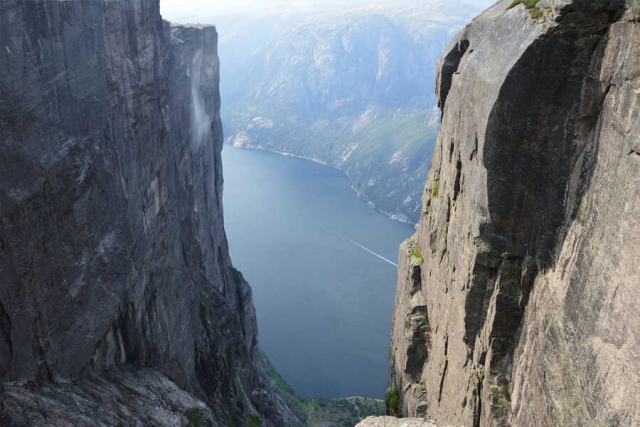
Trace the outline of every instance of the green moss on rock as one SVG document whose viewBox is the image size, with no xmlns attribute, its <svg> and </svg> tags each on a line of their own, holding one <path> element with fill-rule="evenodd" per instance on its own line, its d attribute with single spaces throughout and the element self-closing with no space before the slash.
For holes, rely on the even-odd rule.
<svg viewBox="0 0 640 427">
<path fill-rule="evenodd" d="M 203 416 L 202 412 L 198 409 L 193 409 L 188 411 L 186 415 L 187 417 L 188 423 L 189 421 L 188 427 L 203 427 Z"/>
<path fill-rule="evenodd" d="M 529 10 L 532 18 L 537 19 L 543 16 L 541 9 L 537 6 L 540 0 L 513 0 L 513 1 L 507 9 L 507 10 L 515 7 L 520 4 L 524 4 L 525 8 Z"/>
<path fill-rule="evenodd" d="M 241 284 L 244 280 L 244 278 L 241 272 L 233 267 L 230 267 L 231 272 L 234 283 L 237 285 Z"/>
<path fill-rule="evenodd" d="M 394 386 L 394 388 L 387 391 L 386 398 L 389 407 L 395 416 L 400 416 L 400 397 L 398 388 Z"/>
</svg>

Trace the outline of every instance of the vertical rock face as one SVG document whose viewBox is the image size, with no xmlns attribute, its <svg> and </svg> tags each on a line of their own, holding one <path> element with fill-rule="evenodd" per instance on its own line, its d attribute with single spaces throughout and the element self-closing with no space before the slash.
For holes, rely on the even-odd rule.
<svg viewBox="0 0 640 427">
<path fill-rule="evenodd" d="M 16 423 L 49 425 L 47 417 L 31 419 L 21 396 L 38 388 L 96 380 L 106 371 L 147 367 L 208 404 L 213 418 L 247 424 L 251 414 L 263 418 L 266 424 L 296 424 L 296 419 L 265 382 L 256 346 L 257 329 L 250 287 L 231 266 L 222 220 L 221 126 L 219 116 L 217 34 L 213 27 L 181 27 L 162 22 L 157 1 L 85 2 L 7 0 L 0 5 L 0 281 L 0 375 L 7 388 L 3 407 Z M 133 379 L 123 373 L 108 377 Z M 104 424 L 121 420 L 114 414 Z M 164 382 L 151 375 L 154 385 Z M 86 423 L 100 426 L 98 418 Z M 78 418 L 72 425 L 86 425 Z M 145 375 L 134 377 L 144 383 Z"/>
<path fill-rule="evenodd" d="M 505 425 L 639 425 L 640 417 L 636 399 L 640 394 L 640 298 L 636 295 L 640 276 L 640 154 L 640 3 L 633 1 L 541 0 L 534 10 L 502 0 L 473 21 L 450 45 L 441 59 L 438 81 L 439 104 L 443 109 L 442 127 L 426 188 L 422 219 L 415 237 L 402 246 L 390 357 L 389 412 L 432 418 L 441 423 L 474 426 Z"/>
</svg>

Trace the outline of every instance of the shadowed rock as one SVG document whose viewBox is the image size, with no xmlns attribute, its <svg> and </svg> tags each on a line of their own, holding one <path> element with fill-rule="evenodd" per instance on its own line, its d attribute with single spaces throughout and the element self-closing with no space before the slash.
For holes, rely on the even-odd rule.
<svg viewBox="0 0 640 427">
<path fill-rule="evenodd" d="M 7 385 L 3 408 L 16 425 L 58 425 L 56 415 L 65 413 L 65 405 L 78 405 L 78 414 L 90 413 L 91 406 L 109 402 L 95 419 L 109 425 L 128 424 L 127 413 L 146 407 L 143 400 L 154 396 L 131 394 L 126 390 L 155 390 L 160 383 L 186 397 L 168 411 L 177 414 L 193 405 L 209 405 L 205 412 L 221 422 L 245 425 L 253 415 L 268 425 L 298 424 L 295 417 L 265 379 L 257 351 L 257 329 L 250 288 L 244 280 L 234 280 L 223 227 L 219 74 L 216 30 L 210 26 L 171 26 L 161 20 L 158 1 L 130 2 L 96 1 L 87 2 L 7 0 L 0 5 L 0 35 L 2 54 L 0 65 L 0 320 L 0 377 Z M 183 425 L 186 413 L 175 419 L 156 420 L 159 425 Z M 75 418 L 72 425 L 96 425 L 88 418 Z M 38 406 L 40 415 L 19 409 Z M 157 402 L 168 404 L 174 400 L 160 396 Z M 145 367 L 148 375 L 129 370 Z M 84 398 L 71 399 L 77 390 Z M 97 387 L 105 393 L 89 393 Z"/>
</svg>

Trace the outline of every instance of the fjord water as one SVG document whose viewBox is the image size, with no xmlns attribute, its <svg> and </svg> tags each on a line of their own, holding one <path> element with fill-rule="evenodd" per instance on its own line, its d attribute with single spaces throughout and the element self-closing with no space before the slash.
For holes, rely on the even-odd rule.
<svg viewBox="0 0 640 427">
<path fill-rule="evenodd" d="M 252 286 L 259 327 L 259 343 L 279 371 L 300 396 L 331 398 L 358 395 L 382 398 L 385 392 L 388 367 L 388 350 L 397 273 L 396 268 L 399 244 L 413 233 L 413 226 L 396 222 L 377 212 L 357 197 L 344 174 L 332 168 L 304 160 L 261 151 L 237 149 L 225 144 L 223 156 L 225 182 L 223 199 L 225 222 L 232 260 Z"/>
</svg>

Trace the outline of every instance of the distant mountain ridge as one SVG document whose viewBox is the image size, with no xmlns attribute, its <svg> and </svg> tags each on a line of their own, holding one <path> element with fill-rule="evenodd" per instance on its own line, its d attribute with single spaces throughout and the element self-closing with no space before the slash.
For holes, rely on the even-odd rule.
<svg viewBox="0 0 640 427">
<path fill-rule="evenodd" d="M 258 47 L 239 31 L 234 32 L 235 36 L 225 37 L 225 24 L 221 25 L 222 93 L 225 102 L 221 113 L 227 141 L 238 147 L 264 149 L 314 160 L 340 169 L 348 175 L 356 192 L 378 210 L 400 221 L 414 223 L 419 219 L 422 193 L 439 125 L 434 87 L 437 59 L 451 37 L 466 24 L 477 9 L 430 1 L 427 6 L 398 8 L 378 7 L 283 20 L 264 20 L 257 32 L 265 42 Z M 283 29 L 269 32 L 269 22 Z M 244 46 L 247 53 L 244 58 L 238 53 Z M 225 73 L 225 57 L 230 61 Z"/>
</svg>

